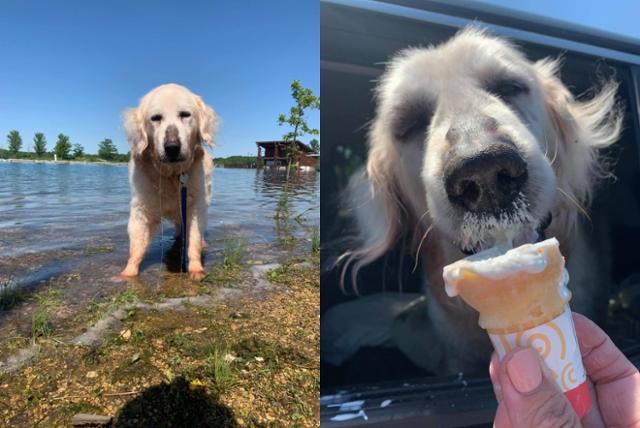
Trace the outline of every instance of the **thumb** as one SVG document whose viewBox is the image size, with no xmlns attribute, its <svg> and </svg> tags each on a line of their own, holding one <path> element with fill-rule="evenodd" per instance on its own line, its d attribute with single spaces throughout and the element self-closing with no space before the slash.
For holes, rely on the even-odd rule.
<svg viewBox="0 0 640 428">
<path fill-rule="evenodd" d="M 520 348 L 506 355 L 502 362 L 498 373 L 502 398 L 502 404 L 506 408 L 511 425 L 515 427 L 581 427 L 580 423 L 571 405 L 555 383 L 548 374 L 548 371 L 536 351 L 530 348 Z"/>
</svg>

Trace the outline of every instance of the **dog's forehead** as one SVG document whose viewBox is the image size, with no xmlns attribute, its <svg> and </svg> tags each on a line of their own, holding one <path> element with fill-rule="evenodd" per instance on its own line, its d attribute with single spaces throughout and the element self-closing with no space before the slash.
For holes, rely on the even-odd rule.
<svg viewBox="0 0 640 428">
<path fill-rule="evenodd" d="M 521 75 L 526 76 L 531 73 L 530 64 L 520 52 L 504 40 L 493 37 L 489 37 L 480 32 L 467 30 L 444 43 L 430 48 L 415 48 L 406 50 L 395 59 L 388 77 L 387 82 L 402 86 L 388 89 L 394 92 L 398 90 L 412 92 L 419 91 L 430 91 L 434 97 L 443 91 L 466 86 L 493 79 L 501 75 Z"/>
<path fill-rule="evenodd" d="M 173 109 L 171 108 L 184 109 L 189 108 L 195 105 L 195 95 L 185 88 L 178 85 L 162 85 L 151 91 L 145 98 L 146 103 L 150 109 Z"/>
</svg>

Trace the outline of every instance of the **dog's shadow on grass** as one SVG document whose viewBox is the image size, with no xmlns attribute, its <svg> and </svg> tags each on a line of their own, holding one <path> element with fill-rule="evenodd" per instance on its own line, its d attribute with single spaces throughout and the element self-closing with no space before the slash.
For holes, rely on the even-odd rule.
<svg viewBox="0 0 640 428">
<path fill-rule="evenodd" d="M 132 427 L 197 427 L 206 428 L 210 427 L 231 428 L 239 427 L 234 418 L 234 411 L 220 401 L 218 394 L 209 394 L 202 387 L 190 385 L 183 377 L 178 377 L 170 383 L 163 383 L 150 387 L 124 405 L 119 411 L 112 426 L 117 428 Z"/>
</svg>

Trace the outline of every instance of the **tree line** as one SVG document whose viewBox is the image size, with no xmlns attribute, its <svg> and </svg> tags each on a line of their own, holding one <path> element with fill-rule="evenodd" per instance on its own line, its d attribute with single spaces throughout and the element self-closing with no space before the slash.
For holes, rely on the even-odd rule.
<svg viewBox="0 0 640 428">
<path fill-rule="evenodd" d="M 129 153 L 123 154 L 119 154 L 117 148 L 111 139 L 105 139 L 100 142 L 97 155 L 86 154 L 83 146 L 78 143 L 72 144 L 68 135 L 59 133 L 56 143 L 51 151 L 47 151 L 47 140 L 45 136 L 42 132 L 36 132 L 33 138 L 33 151 L 22 151 L 23 145 L 23 140 L 18 130 L 11 130 L 7 136 L 8 151 L 0 149 L 0 157 L 4 157 L 28 159 L 54 159 L 54 155 L 59 160 L 74 160 L 95 161 L 100 160 L 122 162 L 128 161 L 129 157 Z"/>
</svg>

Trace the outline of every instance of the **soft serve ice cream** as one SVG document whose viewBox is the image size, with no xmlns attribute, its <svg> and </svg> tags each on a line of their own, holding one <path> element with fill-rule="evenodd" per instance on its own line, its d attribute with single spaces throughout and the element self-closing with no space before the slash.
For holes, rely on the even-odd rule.
<svg viewBox="0 0 640 428">
<path fill-rule="evenodd" d="M 479 325 L 488 332 L 494 347 L 502 360 L 506 353 L 518 346 L 528 346 L 537 350 L 549 368 L 555 381 L 571 402 L 576 412 L 580 418 L 590 409 L 591 404 L 584 370 L 568 303 L 572 295 L 567 287 L 569 277 L 564 265 L 564 259 L 559 250 L 559 244 L 555 237 L 535 244 L 526 244 L 513 249 L 496 246 L 446 266 L 443 273 L 447 295 L 452 297 L 458 295 L 468 304 L 479 312 Z"/>
</svg>

